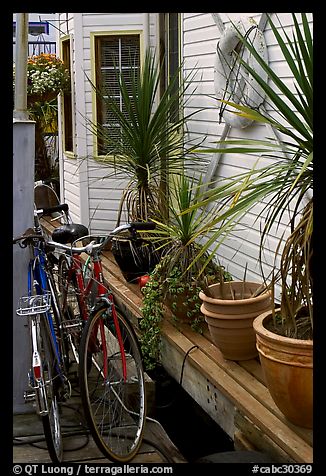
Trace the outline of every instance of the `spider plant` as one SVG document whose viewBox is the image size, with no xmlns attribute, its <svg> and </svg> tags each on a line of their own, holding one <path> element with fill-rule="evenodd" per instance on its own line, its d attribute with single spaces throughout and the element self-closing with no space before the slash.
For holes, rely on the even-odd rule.
<svg viewBox="0 0 326 476">
<path fill-rule="evenodd" d="M 109 127 L 89 122 L 91 129 L 101 140 L 106 155 L 97 158 L 101 165 L 112 167 L 107 173 L 103 171 L 104 177 L 128 178 L 128 183 L 124 190 L 119 209 L 118 225 L 124 205 L 127 212 L 127 220 L 132 221 L 147 220 L 155 216 L 160 218 L 166 210 L 168 176 L 172 174 L 180 174 L 186 159 L 189 168 L 194 166 L 198 169 L 203 163 L 203 159 L 198 160 L 193 152 L 198 145 L 187 140 L 185 136 L 186 123 L 195 112 L 184 115 L 180 114 L 178 119 L 170 120 L 176 104 L 181 104 L 192 80 L 192 72 L 177 86 L 177 80 L 182 70 L 182 66 L 178 69 L 162 96 L 158 99 L 160 81 L 163 71 L 158 64 L 154 55 L 148 49 L 139 73 L 137 68 L 131 66 L 131 74 L 127 78 L 116 69 L 116 73 L 123 106 L 117 101 L 114 92 L 108 88 L 101 90 L 91 83 L 98 99 L 104 103 L 108 111 Z"/>
<path fill-rule="evenodd" d="M 263 80 L 242 58 L 238 59 L 265 92 L 267 106 L 255 111 L 247 106 L 223 101 L 237 110 L 233 113 L 267 125 L 275 135 L 264 140 L 232 140 L 220 141 L 218 147 L 202 150 L 200 152 L 238 153 L 247 154 L 260 153 L 271 160 L 268 166 L 257 168 L 257 164 L 253 169 L 225 180 L 220 180 L 216 187 L 208 191 L 190 210 L 205 206 L 217 200 L 219 204 L 218 215 L 209 223 L 212 229 L 220 225 L 203 247 L 202 253 L 206 252 L 211 245 L 216 250 L 222 237 L 234 227 L 256 203 L 264 201 L 260 217 L 263 221 L 260 246 L 260 259 L 264 250 L 264 243 L 273 225 L 279 225 L 286 212 L 290 212 L 289 223 L 291 234 L 286 240 L 281 257 L 280 269 L 275 265 L 272 283 L 281 282 L 281 321 L 284 334 L 299 338 L 302 326 L 300 322 L 302 315 L 306 325 L 302 335 L 312 337 L 312 278 L 311 273 L 313 214 L 313 201 L 312 196 L 313 180 L 313 42 L 309 23 L 306 14 L 301 13 L 301 29 L 296 14 L 292 14 L 293 20 L 293 38 L 289 36 L 281 25 L 277 27 L 269 16 L 269 23 L 285 60 L 293 75 L 294 91 L 277 75 L 255 50 L 249 40 L 239 33 L 241 40 L 262 67 L 267 73 L 268 81 Z M 284 241 L 282 236 L 277 252 L 283 248 Z"/>
</svg>

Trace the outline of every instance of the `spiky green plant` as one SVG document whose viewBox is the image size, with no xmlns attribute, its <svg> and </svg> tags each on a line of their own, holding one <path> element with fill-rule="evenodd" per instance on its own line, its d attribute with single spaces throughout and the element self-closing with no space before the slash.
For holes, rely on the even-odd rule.
<svg viewBox="0 0 326 476">
<path fill-rule="evenodd" d="M 232 277 L 223 267 L 215 263 L 211 255 L 205 275 L 200 275 L 200 270 L 208 258 L 208 253 L 201 254 L 201 259 L 193 266 L 189 266 L 201 251 L 200 238 L 206 234 L 206 221 L 215 214 L 214 207 L 211 212 L 196 210 L 192 210 L 182 214 L 186 210 L 196 203 L 201 192 L 202 181 L 189 178 L 183 174 L 172 179 L 171 198 L 169 205 L 169 219 L 166 223 L 153 219 L 156 224 L 156 228 L 153 232 L 152 242 L 156 243 L 162 254 L 161 260 L 150 275 L 150 279 L 142 290 L 144 295 L 143 299 L 142 316 L 140 323 L 141 334 L 140 341 L 145 364 L 148 370 L 155 367 L 160 358 L 160 327 L 164 312 L 164 307 L 168 302 L 173 317 L 177 323 L 176 311 L 182 310 L 193 330 L 201 332 L 204 318 L 200 311 L 199 290 L 208 288 L 208 285 L 221 280 L 230 281 Z M 182 295 L 182 299 L 178 298 Z"/>
<path fill-rule="evenodd" d="M 182 65 L 177 71 L 162 96 L 158 98 L 160 80 L 163 73 L 153 53 L 147 50 L 140 72 L 133 66 L 127 80 L 116 68 L 117 77 L 123 105 L 122 109 L 111 89 L 101 90 L 92 84 L 94 90 L 99 100 L 106 105 L 109 112 L 109 127 L 87 121 L 91 129 L 101 141 L 106 155 L 97 158 L 100 164 L 111 167 L 111 172 L 103 167 L 103 177 L 114 177 L 127 178 L 129 182 L 124 191 L 120 204 L 118 222 L 119 224 L 123 205 L 127 210 L 127 219 L 131 221 L 147 220 L 155 216 L 162 217 L 167 199 L 167 189 L 168 177 L 172 174 L 179 174 L 187 160 L 188 168 L 194 167 L 199 168 L 203 165 L 203 159 L 199 160 L 193 152 L 199 145 L 186 139 L 185 131 L 188 120 L 193 116 L 194 112 L 184 115 L 180 113 L 177 120 L 171 120 L 171 114 L 175 109 L 175 104 L 184 105 L 185 94 L 192 82 L 193 73 L 190 73 L 176 88 L 178 77 L 182 70 Z"/>
</svg>

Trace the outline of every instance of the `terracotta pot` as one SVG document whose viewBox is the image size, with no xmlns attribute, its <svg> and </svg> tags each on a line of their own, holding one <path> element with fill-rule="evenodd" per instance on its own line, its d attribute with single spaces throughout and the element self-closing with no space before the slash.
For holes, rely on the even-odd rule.
<svg viewBox="0 0 326 476">
<path fill-rule="evenodd" d="M 258 354 L 256 347 L 256 340 L 253 328 L 253 319 L 266 310 L 271 309 L 272 303 L 270 292 L 266 292 L 256 297 L 250 297 L 261 285 L 260 283 L 235 281 L 224 284 L 226 289 L 230 286 L 234 293 L 235 299 L 221 299 L 221 284 L 214 284 L 208 287 L 213 297 L 206 296 L 202 291 L 198 295 L 203 302 L 201 306 L 201 311 L 204 315 L 213 341 L 222 353 L 225 359 L 232 360 L 245 360 L 255 358 Z"/>
<path fill-rule="evenodd" d="M 290 338 L 278 335 L 271 332 L 264 327 L 265 323 L 272 318 L 270 311 L 263 313 L 254 320 L 253 326 L 256 334 L 257 346 L 266 384 L 275 403 L 289 421 L 299 426 L 311 429 L 313 425 L 313 341 Z"/>
</svg>

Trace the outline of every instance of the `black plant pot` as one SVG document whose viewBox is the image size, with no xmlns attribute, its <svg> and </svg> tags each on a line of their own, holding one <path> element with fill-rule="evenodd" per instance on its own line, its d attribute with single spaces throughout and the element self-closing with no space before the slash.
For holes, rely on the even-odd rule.
<svg viewBox="0 0 326 476">
<path fill-rule="evenodd" d="M 112 253 L 123 275 L 127 282 L 136 283 L 138 278 L 151 272 L 159 261 L 160 257 L 159 253 L 155 251 L 153 245 L 141 239 L 115 238 L 112 242 Z"/>
</svg>

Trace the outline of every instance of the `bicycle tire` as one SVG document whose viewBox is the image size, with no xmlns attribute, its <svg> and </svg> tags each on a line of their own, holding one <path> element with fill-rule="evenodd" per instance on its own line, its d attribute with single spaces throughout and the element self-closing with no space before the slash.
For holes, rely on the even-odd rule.
<svg viewBox="0 0 326 476">
<path fill-rule="evenodd" d="M 146 412 L 146 405 L 145 382 L 140 347 L 135 333 L 130 323 L 120 312 L 116 312 L 118 327 L 114 325 L 112 310 L 108 304 L 104 304 L 92 313 L 83 331 L 80 345 L 79 372 L 81 397 L 86 420 L 95 442 L 102 453 L 112 461 L 121 463 L 130 461 L 137 453 L 142 442 Z M 119 344 L 117 327 L 122 335 L 123 347 Z M 104 377 L 104 361 L 108 367 L 106 379 Z M 125 356 L 125 363 L 126 373 L 123 377 L 123 356 Z M 107 358 L 105 358 L 104 347 L 107 353 Z M 101 324 L 104 331 L 101 335 Z M 101 339 L 103 334 L 106 339 Z"/>
<path fill-rule="evenodd" d="M 56 370 L 56 363 L 49 334 L 50 330 L 46 325 L 47 321 L 45 315 L 41 315 L 39 329 L 39 351 L 41 352 L 41 356 L 43 375 L 43 384 L 45 391 L 48 409 L 48 413 L 44 415 L 41 415 L 41 417 L 45 439 L 50 457 L 53 463 L 58 463 L 62 462 L 63 454 L 63 443 L 61 431 L 59 402 L 60 398 L 59 394 L 60 378 Z"/>
</svg>

